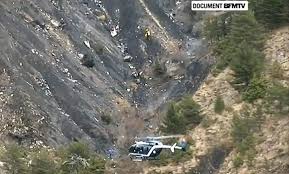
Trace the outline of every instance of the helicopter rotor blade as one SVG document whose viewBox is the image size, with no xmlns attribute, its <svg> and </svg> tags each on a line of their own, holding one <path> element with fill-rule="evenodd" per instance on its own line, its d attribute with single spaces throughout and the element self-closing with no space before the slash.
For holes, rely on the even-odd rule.
<svg viewBox="0 0 289 174">
<path fill-rule="evenodd" d="M 141 137 L 135 139 L 142 140 L 160 140 L 165 139 L 180 138 L 185 136 L 183 135 L 170 135 L 168 136 L 151 137 Z"/>
</svg>

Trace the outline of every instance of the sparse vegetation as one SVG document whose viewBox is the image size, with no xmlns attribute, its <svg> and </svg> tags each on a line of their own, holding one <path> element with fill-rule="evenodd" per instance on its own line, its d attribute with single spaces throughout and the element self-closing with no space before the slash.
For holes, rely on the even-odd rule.
<svg viewBox="0 0 289 174">
<path fill-rule="evenodd" d="M 283 79 L 283 76 L 284 72 L 280 64 L 281 63 L 279 63 L 276 61 L 275 60 L 270 68 L 270 72 L 272 77 L 278 79 Z"/>
<path fill-rule="evenodd" d="M 255 157 L 255 150 L 256 138 L 254 134 L 255 132 L 259 130 L 259 127 L 262 122 L 262 118 L 263 116 L 262 112 L 259 107 L 258 107 L 256 111 L 252 112 L 249 108 L 244 108 L 240 115 L 235 115 L 233 118 L 232 132 L 231 133 L 238 155 L 234 161 L 234 166 L 237 167 L 241 165 L 242 165 L 243 161 L 247 161 L 249 165 Z"/>
<path fill-rule="evenodd" d="M 289 113 L 289 88 L 282 85 L 278 83 L 276 83 L 268 89 L 268 91 L 267 98 L 266 98 L 270 107 L 268 107 L 266 108 L 270 110 L 269 111 L 274 113 L 283 115 Z"/>
<path fill-rule="evenodd" d="M 155 166 L 164 166 L 172 163 L 177 165 L 178 164 L 189 160 L 190 159 L 191 159 L 193 152 L 190 148 L 189 150 L 185 152 L 183 151 L 178 150 L 173 153 L 169 151 L 165 151 L 161 153 L 159 160 L 155 161 L 151 161 L 150 163 Z"/>
<path fill-rule="evenodd" d="M 214 111 L 219 114 L 222 114 L 225 108 L 225 104 L 223 98 L 221 96 L 217 96 L 214 107 Z"/>
<path fill-rule="evenodd" d="M 4 152 L 1 155 L 1 161 L 5 163 L 4 169 L 9 173 L 14 174 L 57 174 L 55 173 L 64 174 L 100 174 L 104 173 L 105 167 L 105 161 L 96 154 L 89 149 L 87 145 L 80 143 L 74 143 L 67 147 L 64 147 L 56 151 L 45 149 L 26 149 L 17 145 L 7 145 Z"/>
<path fill-rule="evenodd" d="M 23 148 L 16 145 L 9 145 L 1 156 L 1 160 L 4 164 L 4 169 L 8 172 L 12 174 L 28 174 L 28 164 L 27 166 L 28 160 L 27 162 L 25 151 L 26 153 L 26 149 Z"/>
<path fill-rule="evenodd" d="M 243 165 L 244 161 L 242 157 L 243 156 L 237 155 L 234 160 L 233 163 L 234 167 L 237 168 L 241 167 Z"/>
<path fill-rule="evenodd" d="M 159 62 L 159 60 L 156 60 L 153 67 L 153 70 L 156 75 L 164 75 L 166 72 L 166 70 L 164 66 L 160 64 L 162 63 Z"/>
</svg>

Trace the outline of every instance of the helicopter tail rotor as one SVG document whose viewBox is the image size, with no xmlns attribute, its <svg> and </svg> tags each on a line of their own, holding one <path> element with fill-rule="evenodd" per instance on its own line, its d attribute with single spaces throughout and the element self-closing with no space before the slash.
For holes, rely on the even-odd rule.
<svg viewBox="0 0 289 174">
<path fill-rule="evenodd" d="M 171 147 L 170 149 L 173 154 L 176 147 L 177 144 L 176 143 L 172 146 Z"/>
</svg>

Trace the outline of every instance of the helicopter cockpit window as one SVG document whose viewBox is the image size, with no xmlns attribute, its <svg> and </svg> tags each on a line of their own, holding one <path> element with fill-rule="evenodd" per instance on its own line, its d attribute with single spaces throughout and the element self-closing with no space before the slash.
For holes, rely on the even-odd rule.
<svg viewBox="0 0 289 174">
<path fill-rule="evenodd" d="M 152 147 L 153 146 L 142 145 L 144 146 L 131 146 L 129 149 L 129 153 L 133 153 L 146 154 L 149 152 Z"/>
<path fill-rule="evenodd" d="M 136 150 L 136 146 L 131 146 L 129 149 L 129 153 L 137 153 Z"/>
</svg>

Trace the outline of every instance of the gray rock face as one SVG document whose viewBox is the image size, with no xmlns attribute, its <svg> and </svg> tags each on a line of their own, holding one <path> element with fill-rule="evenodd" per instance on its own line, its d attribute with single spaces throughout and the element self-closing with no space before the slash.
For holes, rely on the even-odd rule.
<svg viewBox="0 0 289 174">
<path fill-rule="evenodd" d="M 172 98 L 177 98 L 188 92 L 194 92 L 207 73 L 209 62 L 202 58 L 206 53 L 206 47 L 201 40 L 193 38 L 193 33 L 184 34 L 177 23 L 173 22 L 163 9 L 168 8 L 177 8 L 175 3 L 168 3 L 169 7 L 156 4 L 154 0 L 78 0 L 1 0 L 0 5 L 0 89 L 2 125 L 2 139 L 8 140 L 12 139 L 24 144 L 44 144 L 56 147 L 74 140 L 83 140 L 88 142 L 96 149 L 102 151 L 111 146 L 114 138 L 123 135 L 118 131 L 122 126 L 120 121 L 125 115 L 118 109 L 116 100 L 120 98 L 130 103 L 131 107 L 137 106 L 138 116 L 145 119 L 147 112 L 153 112 Z M 154 23 L 156 18 L 161 22 L 158 26 L 165 30 L 171 39 L 179 41 L 181 47 L 177 54 L 173 54 L 162 45 L 161 37 L 152 36 L 153 40 L 148 41 L 143 37 L 144 23 Z M 170 78 L 156 77 L 152 76 L 151 70 L 156 59 L 160 59 L 163 64 L 174 64 L 178 65 L 175 76 Z M 106 125 L 101 119 L 102 114 L 111 114 L 114 124 Z M 130 62 L 123 61 L 126 56 L 132 56 Z M 129 84 L 136 84 L 136 89 L 132 89 Z M 84 58 L 92 62 L 84 63 Z M 131 75 L 137 72 L 137 76 Z"/>
</svg>

